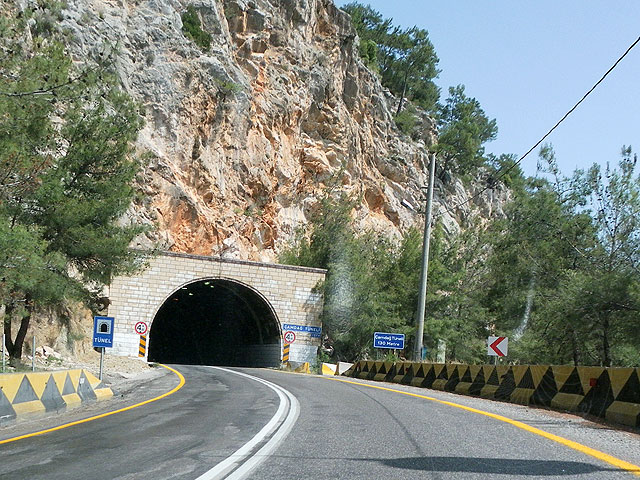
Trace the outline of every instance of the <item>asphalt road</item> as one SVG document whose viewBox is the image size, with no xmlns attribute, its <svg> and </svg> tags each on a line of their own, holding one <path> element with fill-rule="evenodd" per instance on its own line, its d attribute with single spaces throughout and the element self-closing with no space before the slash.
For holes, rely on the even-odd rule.
<svg viewBox="0 0 640 480">
<path fill-rule="evenodd" d="M 215 466 L 234 458 L 243 464 L 230 478 L 272 479 L 529 479 L 601 479 L 634 478 L 633 474 L 622 470 L 607 462 L 499 420 L 435 401 L 368 386 L 380 386 L 467 406 L 513 419 L 640 466 L 640 435 L 598 425 L 568 415 L 410 387 L 361 381 L 346 383 L 321 377 L 290 374 L 271 370 L 235 369 L 280 385 L 297 398 L 297 402 L 289 400 L 285 392 L 246 377 L 209 367 L 177 366 L 186 378 L 186 385 L 171 396 L 135 409 L 44 435 L 0 445 L 0 478 L 33 479 L 176 479 L 216 478 Z M 147 398 L 172 388 L 178 382 L 172 374 L 156 380 L 141 396 Z M 20 433 L 32 425 L 0 428 L 0 441 Z M 41 427 L 61 420 L 51 418 L 38 422 Z M 237 451 L 244 448 L 250 456 L 241 458 Z M 256 439 L 257 433 L 267 430 L 267 436 Z M 283 439 L 287 423 L 293 428 Z M 245 447 L 253 439 L 253 448 Z"/>
<path fill-rule="evenodd" d="M 121 413 L 40 436 L 0 445 L 0 478 L 27 479 L 90 479 L 94 480 L 135 479 L 195 479 L 228 457 L 249 440 L 269 422 L 279 405 L 278 395 L 264 385 L 237 375 L 205 367 L 179 366 L 186 379 L 185 386 L 172 395 L 155 402 Z M 169 390 L 179 382 L 174 375 L 163 376 L 154 387 L 155 392 L 144 392 L 145 399 Z M 22 433 L 25 427 L 18 425 L 16 429 L 6 428 L 0 429 L 0 440 Z M 54 417 L 38 423 L 40 428 L 56 422 Z"/>
<path fill-rule="evenodd" d="M 258 374 L 285 387 L 297 397 L 301 405 L 301 412 L 294 429 L 279 448 L 250 478 L 256 480 L 283 478 L 308 479 L 504 479 L 600 479 L 633 478 L 632 474 L 586 454 L 490 417 L 433 401 L 360 385 L 371 385 L 425 396 L 470 407 L 510 418 L 614 456 L 640 467 L 640 435 L 594 424 L 578 417 L 442 392 L 398 385 L 347 379 L 355 383 L 344 383 L 320 377 L 288 375 L 280 372 L 264 371 Z"/>
</svg>

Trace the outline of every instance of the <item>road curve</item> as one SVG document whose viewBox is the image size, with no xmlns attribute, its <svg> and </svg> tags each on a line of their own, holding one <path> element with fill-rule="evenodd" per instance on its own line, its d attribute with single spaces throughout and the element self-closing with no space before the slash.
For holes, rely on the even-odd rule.
<svg viewBox="0 0 640 480">
<path fill-rule="evenodd" d="M 287 419 L 291 408 L 290 401 L 282 389 L 228 370 L 208 367 L 177 366 L 186 378 L 186 384 L 175 393 L 158 401 L 110 416 L 49 433 L 0 445 L 0 478 L 51 479 L 106 479 L 212 479 L 228 473 L 251 458 L 252 448 L 260 449 Z M 11 431 L 18 429 L 0 429 L 0 440 L 14 436 Z M 163 385 L 166 392 L 173 385 Z M 214 469 L 225 461 L 224 468 Z"/>
<path fill-rule="evenodd" d="M 348 383 L 320 377 L 294 375 L 265 370 L 256 374 L 288 389 L 300 400 L 301 410 L 296 427 L 274 454 L 248 478 L 256 480 L 285 478 L 306 479 L 328 478 L 337 479 L 563 479 L 573 478 L 594 479 L 638 478 L 640 472 L 640 435 L 617 430 L 593 424 L 577 417 L 515 405 L 400 385 L 345 379 Z M 635 473 L 623 470 L 607 462 L 534 433 L 536 429 L 541 430 L 627 462 Z M 495 417 L 502 416 L 532 427 L 530 432 Z M 449 405 L 445 402 L 467 406 L 466 410 Z M 471 410 L 490 413 L 492 417 Z"/>
<path fill-rule="evenodd" d="M 178 366 L 187 379 L 184 387 L 165 399 L 125 412 L 45 435 L 0 445 L 0 478 L 64 479 L 216 479 L 228 474 L 230 479 L 387 479 L 611 479 L 640 477 L 640 467 L 631 473 L 589 453 L 589 448 L 635 465 L 640 465 L 640 435 L 596 425 L 573 416 L 406 386 L 293 374 L 270 370 Z M 582 452 L 534 433 L 536 428 L 586 447 Z M 166 392 L 174 387 L 163 378 L 154 387 Z M 14 429 L 0 429 L 0 440 L 9 436 Z M 517 422 L 530 426 L 529 430 L 517 427 Z M 262 378 L 263 383 L 241 374 Z M 452 403 L 466 406 L 466 410 L 454 407 Z M 507 423 L 501 416 L 516 422 Z"/>
</svg>

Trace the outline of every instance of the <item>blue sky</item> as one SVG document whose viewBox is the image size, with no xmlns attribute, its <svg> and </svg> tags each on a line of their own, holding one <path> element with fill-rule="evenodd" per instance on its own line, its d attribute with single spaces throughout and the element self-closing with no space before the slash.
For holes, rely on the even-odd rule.
<svg viewBox="0 0 640 480">
<path fill-rule="evenodd" d="M 526 2 L 511 0 L 372 0 L 362 1 L 403 27 L 416 26 L 427 29 L 440 59 L 439 67 L 442 71 L 436 82 L 442 89 L 441 97 L 446 99 L 448 86 L 465 84 L 467 96 L 476 97 L 490 118 L 496 118 L 499 130 L 497 140 L 486 144 L 487 152 L 523 154 L 541 138 L 590 88 L 640 35 L 640 0 L 539 0 Z M 577 168 L 586 168 L 595 162 L 617 164 L 622 145 L 630 145 L 640 153 L 640 43 L 587 99 L 547 140 L 554 148 L 562 172 L 568 176 Z M 538 157 L 537 150 L 522 161 L 522 167 L 526 174 L 534 176 Z M 339 7 L 348 1 L 336 0 Z"/>
</svg>

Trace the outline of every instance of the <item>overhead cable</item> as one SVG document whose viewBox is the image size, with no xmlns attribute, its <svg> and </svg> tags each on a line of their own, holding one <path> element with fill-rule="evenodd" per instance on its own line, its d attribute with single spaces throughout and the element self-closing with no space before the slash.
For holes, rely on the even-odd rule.
<svg viewBox="0 0 640 480">
<path fill-rule="evenodd" d="M 638 37 L 616 61 L 567 113 L 537 142 L 523 155 L 515 162 L 506 168 L 501 174 L 499 169 L 496 173 L 500 173 L 495 179 L 496 183 L 517 166 L 533 151 L 565 120 L 568 116 L 574 112 L 577 108 L 604 80 L 618 65 L 640 41 L 640 37 Z M 489 189 L 493 187 L 493 183 L 488 185 L 468 199 L 455 205 L 451 209 L 444 207 L 450 213 L 457 208 L 470 202 Z"/>
</svg>

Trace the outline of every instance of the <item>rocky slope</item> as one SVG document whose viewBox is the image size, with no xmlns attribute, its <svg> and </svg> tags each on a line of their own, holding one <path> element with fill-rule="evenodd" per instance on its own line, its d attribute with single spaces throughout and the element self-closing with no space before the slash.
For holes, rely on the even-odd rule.
<svg viewBox="0 0 640 480">
<path fill-rule="evenodd" d="M 417 141 L 402 135 L 396 127 L 391 114 L 396 100 L 361 62 L 357 53 L 357 39 L 348 16 L 328 0 L 68 0 L 62 27 L 70 29 L 74 37 L 70 49 L 78 60 L 98 55 L 109 45 L 117 45 L 117 66 L 126 89 L 141 102 L 147 123 L 138 140 L 139 151 L 151 153 L 138 180 L 144 198 L 130 209 L 130 217 L 158 225 L 153 238 L 139 239 L 142 245 L 158 241 L 161 248 L 184 252 L 266 261 L 273 261 L 298 227 L 304 225 L 322 193 L 331 186 L 362 196 L 362 203 L 352 214 L 362 229 L 371 228 L 395 237 L 422 217 L 400 204 L 403 199 L 416 207 L 421 201 L 420 186 L 425 185 L 427 152 L 436 135 L 434 124 L 427 116 L 422 119 L 423 132 Z M 473 208 L 468 204 L 448 212 L 472 194 L 457 179 L 444 183 L 437 181 L 436 204 L 448 231 L 456 231 Z M 182 33 L 181 13 L 193 5 L 213 40 L 209 51 L 204 51 Z M 499 207 L 505 193 L 493 190 L 476 200 L 485 214 Z"/>
</svg>

